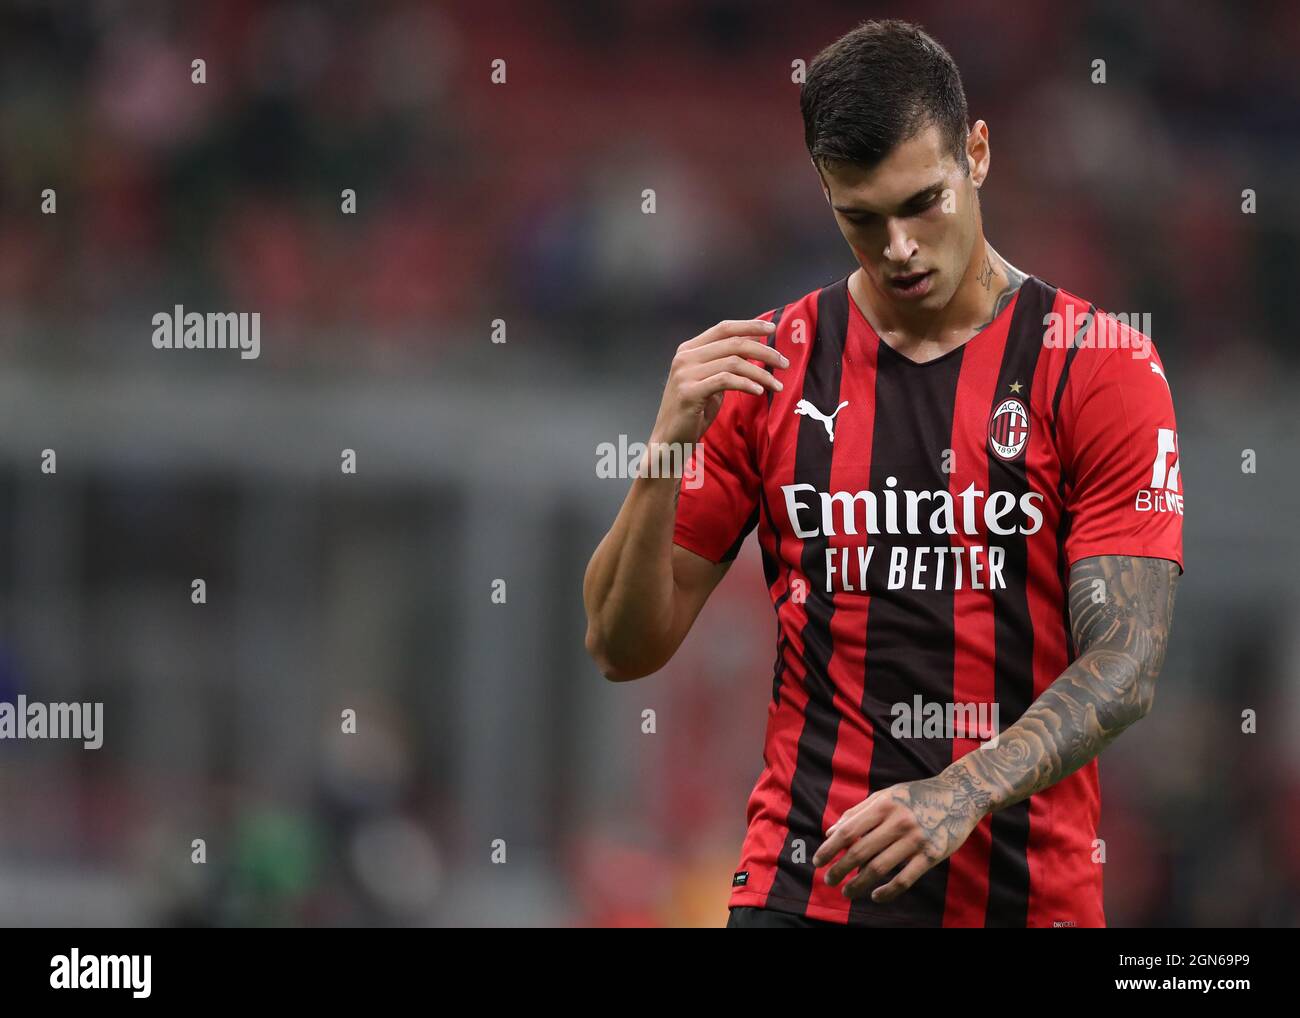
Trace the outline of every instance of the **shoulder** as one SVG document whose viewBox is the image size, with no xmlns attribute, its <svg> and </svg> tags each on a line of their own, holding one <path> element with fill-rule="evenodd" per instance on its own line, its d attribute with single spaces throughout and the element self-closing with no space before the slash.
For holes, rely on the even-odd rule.
<svg viewBox="0 0 1300 1018">
<path fill-rule="evenodd" d="M 1149 312 L 1106 309 L 1083 296 L 1032 276 L 1026 285 L 1036 283 L 1047 290 L 1051 308 L 1044 313 L 1043 334 L 1044 353 L 1059 363 L 1060 397 L 1077 401 L 1081 396 L 1098 388 L 1119 384 L 1168 393 L 1168 380 L 1152 334 L 1152 317 Z"/>
<path fill-rule="evenodd" d="M 813 326 L 824 316 L 847 316 L 849 298 L 847 282 L 849 277 L 846 275 L 818 286 L 802 294 L 790 293 L 789 298 L 759 317 L 772 319 L 778 323 L 778 335 L 792 333 L 800 323 Z"/>
<path fill-rule="evenodd" d="M 1043 330 L 1045 351 L 1056 363 L 1057 373 L 1048 410 L 1062 456 L 1076 468 L 1086 463 L 1117 470 L 1132 461 L 1151 473 L 1153 460 L 1176 444 L 1176 420 L 1170 383 L 1153 340 L 1150 313 L 1111 311 L 1071 292 L 1056 288 L 1052 317 Z"/>
</svg>

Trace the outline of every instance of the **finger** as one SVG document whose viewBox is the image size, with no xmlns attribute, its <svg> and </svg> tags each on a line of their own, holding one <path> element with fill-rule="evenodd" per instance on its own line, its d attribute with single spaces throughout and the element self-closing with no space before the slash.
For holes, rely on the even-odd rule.
<svg viewBox="0 0 1300 1018">
<path fill-rule="evenodd" d="M 864 835 L 870 832 L 882 822 L 883 817 L 878 810 L 863 810 L 850 820 L 842 821 L 831 836 L 827 839 L 814 855 L 814 863 L 818 866 L 826 864 L 832 860 L 843 850 L 849 849 Z M 835 882 L 842 878 L 855 867 L 842 871 Z"/>
<path fill-rule="evenodd" d="M 683 378 L 701 378 L 709 376 L 718 369 L 710 365 L 724 365 L 734 360 L 744 360 L 747 364 L 757 360 L 759 366 L 775 372 L 790 367 L 790 360 L 774 347 L 749 339 L 720 339 L 719 342 L 682 352 L 673 359 L 673 366 Z"/>
<path fill-rule="evenodd" d="M 693 349 L 726 337 L 753 336 L 768 336 L 777 328 L 773 322 L 760 319 L 722 321 L 682 344 L 679 348 L 683 350 Z"/>
<path fill-rule="evenodd" d="M 845 812 L 827 829 L 826 834 L 830 836 L 847 822 L 849 822 L 865 808 L 867 802 L 863 801 L 856 804 Z"/>
<path fill-rule="evenodd" d="M 760 360 L 774 368 L 789 368 L 790 362 L 786 356 L 774 346 L 746 337 L 732 337 L 705 344 L 686 352 L 686 358 L 703 361 L 730 356 L 737 356 L 750 360 Z"/>
<path fill-rule="evenodd" d="M 781 391 L 785 385 L 769 372 L 739 357 L 732 357 L 702 365 L 698 368 L 699 374 L 692 379 L 688 374 L 684 383 L 684 391 L 697 398 L 715 391 L 700 383 L 708 383 L 709 379 L 722 375 L 729 375 L 742 377 L 758 384 L 761 390 Z M 692 380 L 697 387 L 691 387 Z"/>
<path fill-rule="evenodd" d="M 844 812 L 841 816 L 827 831 L 828 836 L 846 821 L 851 819 L 870 807 L 884 796 L 882 795 L 890 789 L 886 788 L 877 790 L 865 799 L 857 803 Z"/>
<path fill-rule="evenodd" d="M 869 832 L 855 841 L 827 872 L 826 879 L 827 884 L 837 885 L 867 863 L 874 857 L 894 843 L 905 839 L 906 831 L 897 824 L 878 824 Z"/>
<path fill-rule="evenodd" d="M 829 862 L 856 839 L 852 820 L 845 816 L 830 829 L 826 838 L 813 856 L 813 862 L 815 866 L 819 867 Z"/>
<path fill-rule="evenodd" d="M 689 384 L 683 388 L 682 393 L 688 399 L 702 401 L 715 393 L 731 389 L 758 395 L 765 391 L 763 385 L 753 379 L 732 372 L 722 371 L 702 380 Z"/>
<path fill-rule="evenodd" d="M 885 846 L 880 852 L 865 856 L 866 861 L 860 869 L 857 876 L 841 889 L 845 896 L 854 899 L 864 896 L 873 888 L 882 883 L 889 874 L 907 862 L 917 852 L 916 848 L 905 839 L 901 838 Z"/>
<path fill-rule="evenodd" d="M 851 829 L 846 837 L 846 829 L 861 815 L 880 801 L 880 790 L 846 810 L 837 821 L 827 829 L 827 839 L 815 855 L 814 860 L 820 859 L 818 865 L 830 861 L 840 849 L 844 848 L 869 828 Z"/>
<path fill-rule="evenodd" d="M 838 884 L 881 853 L 887 850 L 895 843 L 907 841 L 907 831 L 905 826 L 896 822 L 887 823 L 882 820 L 853 842 L 826 874 L 826 883 Z M 905 848 L 909 847 L 915 851 L 915 843 L 909 846 L 905 844 Z"/>
<path fill-rule="evenodd" d="M 903 870 L 888 883 L 871 893 L 871 900 L 878 904 L 883 904 L 895 899 L 912 887 L 919 878 L 933 866 L 933 862 L 923 854 L 918 854 L 905 866 Z"/>
<path fill-rule="evenodd" d="M 774 375 L 760 366 L 755 365 L 739 356 L 734 355 L 706 362 L 693 369 L 695 380 L 706 378 L 724 370 L 747 377 L 774 391 L 781 391 L 784 386 Z"/>
</svg>

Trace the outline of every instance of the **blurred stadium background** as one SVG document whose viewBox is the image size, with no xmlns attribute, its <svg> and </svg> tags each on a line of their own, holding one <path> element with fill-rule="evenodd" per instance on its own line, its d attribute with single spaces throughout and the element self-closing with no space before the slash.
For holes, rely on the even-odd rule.
<svg viewBox="0 0 1300 1018">
<path fill-rule="evenodd" d="M 721 318 L 755 316 L 853 268 L 807 163 L 791 68 L 864 17 L 903 16 L 925 25 L 958 59 L 973 115 L 990 123 L 993 170 L 983 198 L 988 237 L 1014 264 L 1116 311 L 1148 312 L 1176 397 L 1189 506 L 1175 635 L 1153 714 L 1103 755 L 1106 911 L 1111 925 L 1296 925 L 1300 915 L 1300 489 L 1297 411 L 1300 244 L 1300 15 L 1293 4 L 786 3 L 698 0 L 646 3 L 5 3 L 0 14 L 0 699 L 103 701 L 104 747 L 0 741 L 0 924 L 721 925 L 761 749 L 775 632 L 752 541 L 673 664 L 652 680 L 608 685 L 583 653 L 582 571 L 628 484 L 596 477 L 597 444 L 646 438 L 674 346 Z M 151 316 L 174 306 L 262 313 L 262 356 L 153 350 Z M 340 474 L 340 449 L 357 449 L 358 474 Z M 340 214 L 342 188 L 357 189 L 358 214 Z M 42 449 L 58 451 L 58 475 L 40 473 Z M 207 580 L 208 604 L 190 603 L 192 578 Z M 207 85 L 190 84 L 192 59 L 207 61 Z M 57 190 L 57 214 L 40 214 L 42 189 Z M 339 733 L 345 708 L 358 711 L 357 735 Z M 207 864 L 190 863 L 192 839 L 207 840 Z M 492 60 L 506 60 L 507 84 L 490 84 Z M 1258 734 L 1241 734 L 1244 709 L 1258 712 Z M 642 710 L 657 711 L 657 734 L 641 734 Z M 658 194 L 656 215 L 640 212 L 645 187 Z M 1107 84 L 1090 83 L 1094 59 L 1106 60 Z M 1242 214 L 1243 189 L 1258 193 L 1258 213 Z M 507 343 L 490 342 L 493 320 L 507 322 Z M 1258 473 L 1242 473 L 1244 449 L 1257 451 Z"/>
</svg>

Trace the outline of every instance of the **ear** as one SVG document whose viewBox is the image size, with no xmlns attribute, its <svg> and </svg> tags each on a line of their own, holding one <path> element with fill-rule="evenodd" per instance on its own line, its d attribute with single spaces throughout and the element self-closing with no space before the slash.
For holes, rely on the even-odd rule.
<svg viewBox="0 0 1300 1018">
<path fill-rule="evenodd" d="M 988 130 L 986 122 L 982 120 L 977 120 L 968 135 L 966 146 L 966 155 L 973 186 L 978 190 L 989 173 L 990 156 Z"/>
</svg>

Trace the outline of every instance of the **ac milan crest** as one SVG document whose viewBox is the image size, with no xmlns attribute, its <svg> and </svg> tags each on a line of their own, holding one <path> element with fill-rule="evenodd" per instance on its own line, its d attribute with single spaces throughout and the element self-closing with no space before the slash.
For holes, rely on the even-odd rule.
<svg viewBox="0 0 1300 1018">
<path fill-rule="evenodd" d="M 1030 429 L 1029 415 L 1024 403 L 1015 397 L 1008 397 L 997 404 L 990 418 L 989 429 L 989 446 L 999 458 L 1009 461 L 1014 459 L 1022 453 L 1028 441 Z"/>
</svg>

